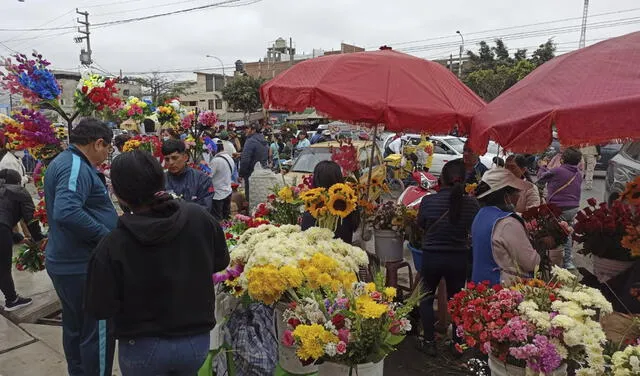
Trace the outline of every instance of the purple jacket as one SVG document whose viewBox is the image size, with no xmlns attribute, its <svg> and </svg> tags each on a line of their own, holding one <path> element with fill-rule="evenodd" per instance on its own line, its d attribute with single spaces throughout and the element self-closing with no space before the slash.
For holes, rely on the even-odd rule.
<svg viewBox="0 0 640 376">
<path fill-rule="evenodd" d="M 538 182 L 547 184 L 547 201 L 563 209 L 577 208 L 580 204 L 581 192 L 581 187 L 583 179 L 582 173 L 577 166 L 564 164 L 559 167 L 549 170 L 544 167 L 540 167 L 543 173 Z M 575 175 L 575 179 L 569 185 L 557 193 L 556 192 L 570 181 Z"/>
</svg>

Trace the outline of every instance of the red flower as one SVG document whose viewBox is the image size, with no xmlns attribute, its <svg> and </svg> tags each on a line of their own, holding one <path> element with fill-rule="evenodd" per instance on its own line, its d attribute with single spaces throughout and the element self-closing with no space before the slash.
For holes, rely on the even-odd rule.
<svg viewBox="0 0 640 376">
<path fill-rule="evenodd" d="M 297 319 L 294 318 L 290 318 L 287 323 L 288 323 L 288 325 L 295 329 L 297 326 L 301 324 L 301 321 Z"/>
<path fill-rule="evenodd" d="M 595 198 L 591 198 L 587 200 L 587 203 L 591 206 L 595 207 L 597 204 L 597 200 Z"/>
<path fill-rule="evenodd" d="M 337 314 L 331 318 L 331 321 L 336 328 L 337 330 L 344 328 L 345 324 L 345 318 L 344 316 L 340 314 Z"/>
</svg>

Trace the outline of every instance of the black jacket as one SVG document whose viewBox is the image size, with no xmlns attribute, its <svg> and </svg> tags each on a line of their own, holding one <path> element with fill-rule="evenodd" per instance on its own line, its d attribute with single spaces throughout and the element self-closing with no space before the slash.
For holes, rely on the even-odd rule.
<svg viewBox="0 0 640 376">
<path fill-rule="evenodd" d="M 170 200 L 155 206 L 147 213 L 125 214 L 119 219 L 117 228 L 104 238 L 96 248 L 89 264 L 85 297 L 85 310 L 97 319 L 115 318 L 114 335 L 118 338 L 186 336 L 205 333 L 211 330 L 215 324 L 214 311 L 215 298 L 212 275 L 228 266 L 229 257 L 224 234 L 220 226 L 210 215 L 205 208 L 193 203 L 175 200 Z"/>
<path fill-rule="evenodd" d="M 20 220 L 24 220 L 28 227 L 32 237 L 36 241 L 42 240 L 43 236 L 38 222 L 33 221 L 33 214 L 35 209 L 33 201 L 29 193 L 24 187 L 17 185 L 0 183 L 0 224 L 13 229 Z"/>
<path fill-rule="evenodd" d="M 248 137 L 243 147 L 241 157 L 239 169 L 239 175 L 244 178 L 250 177 L 254 170 L 255 164 L 259 161 L 263 167 L 266 167 L 268 160 L 268 144 L 261 133 L 256 133 Z"/>
</svg>

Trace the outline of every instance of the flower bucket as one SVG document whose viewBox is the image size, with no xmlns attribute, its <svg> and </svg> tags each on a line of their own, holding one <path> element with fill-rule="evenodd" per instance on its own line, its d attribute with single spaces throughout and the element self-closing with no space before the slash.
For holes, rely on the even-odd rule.
<svg viewBox="0 0 640 376">
<path fill-rule="evenodd" d="M 407 244 L 407 246 L 411 252 L 415 269 L 417 270 L 415 271 L 421 272 L 422 268 L 423 255 L 423 251 L 419 248 L 415 248 L 409 244 Z"/>
<path fill-rule="evenodd" d="M 278 302 L 275 306 L 275 313 L 278 347 L 278 358 L 280 367 L 289 374 L 296 375 L 305 375 L 314 373 L 318 371 L 318 366 L 315 365 L 303 366 L 296 354 L 295 349 L 287 347 L 282 344 L 283 333 L 287 328 L 287 323 L 284 321 L 283 314 L 286 308 L 285 303 Z"/>
<path fill-rule="evenodd" d="M 404 246 L 404 239 L 394 231 L 390 230 L 375 230 L 375 250 L 376 254 L 382 263 L 393 261 L 403 260 Z"/>
<path fill-rule="evenodd" d="M 594 255 L 592 259 L 593 263 L 594 274 L 598 279 L 601 283 L 605 283 L 614 277 L 620 274 L 632 266 L 634 262 L 632 261 L 622 261 L 604 258 L 599 257 Z"/>
<path fill-rule="evenodd" d="M 497 358 L 495 356 L 491 355 L 488 362 L 491 373 L 492 376 L 536 376 L 540 374 L 535 372 L 534 372 L 524 367 L 520 367 L 506 363 L 501 361 Z M 567 376 L 567 364 L 563 363 L 559 368 L 548 374 L 546 376 Z"/>
<path fill-rule="evenodd" d="M 384 368 L 384 359 L 377 363 L 371 363 L 361 364 L 354 366 L 351 375 L 354 376 L 383 376 Z M 350 376 L 350 367 L 347 365 L 330 362 L 325 362 L 319 366 L 318 373 L 319 376 Z"/>
</svg>

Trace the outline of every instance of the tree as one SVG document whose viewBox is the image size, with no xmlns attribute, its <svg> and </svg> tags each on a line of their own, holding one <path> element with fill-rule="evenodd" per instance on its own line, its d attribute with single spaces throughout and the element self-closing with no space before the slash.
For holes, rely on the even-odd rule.
<svg viewBox="0 0 640 376">
<path fill-rule="evenodd" d="M 227 102 L 230 108 L 236 111 L 240 111 L 244 113 L 246 122 L 248 115 L 252 112 L 260 111 L 262 105 L 259 92 L 260 87 L 264 81 L 263 79 L 259 79 L 248 76 L 242 76 L 235 79 L 224 87 L 222 91 L 223 100 Z"/>
<path fill-rule="evenodd" d="M 551 38 L 544 43 L 540 45 L 536 51 L 532 55 L 531 61 L 537 66 L 539 66 L 548 61 L 554 58 L 557 47 Z"/>
<path fill-rule="evenodd" d="M 143 78 L 137 78 L 134 80 L 143 86 L 143 95 L 151 97 L 151 99 L 154 105 L 158 105 L 164 103 L 166 100 L 190 93 L 195 83 L 194 81 L 177 81 L 171 80 L 166 77 L 162 76 L 157 73 L 152 73 L 151 76 Z"/>
<path fill-rule="evenodd" d="M 478 54 L 468 50 L 470 65 L 462 81 L 486 101 L 491 101 L 523 78 L 540 65 L 554 57 L 556 48 L 552 40 L 549 40 L 534 52 L 531 59 L 527 59 L 527 49 L 518 49 L 511 58 L 508 49 L 502 40 L 496 38 L 494 47 L 490 47 L 486 42 L 480 42 Z"/>
</svg>

